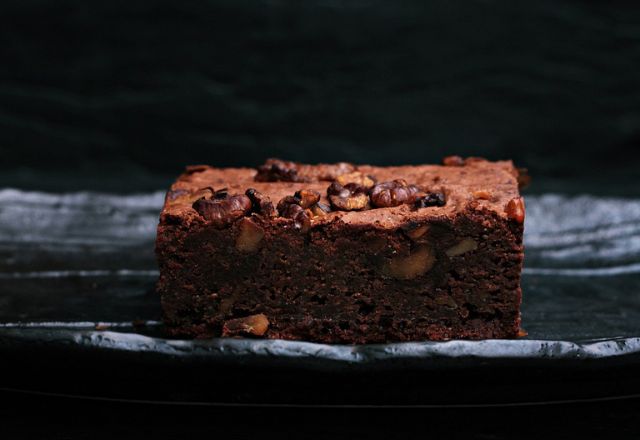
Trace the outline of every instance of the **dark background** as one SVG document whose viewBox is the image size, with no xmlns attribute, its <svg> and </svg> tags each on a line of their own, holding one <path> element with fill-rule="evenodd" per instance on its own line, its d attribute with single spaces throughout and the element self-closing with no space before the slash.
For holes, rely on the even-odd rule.
<svg viewBox="0 0 640 440">
<path fill-rule="evenodd" d="M 482 1 L 284 1 L 232 0 L 185 2 L 3 0 L 0 13 L 0 185 L 56 191 L 87 189 L 124 192 L 165 188 L 187 163 L 255 166 L 271 155 L 301 161 L 345 161 L 391 164 L 433 162 L 451 153 L 513 159 L 520 165 L 528 167 L 536 179 L 532 191 L 640 195 L 637 173 L 640 157 L 640 8 L 636 2 Z"/>
<path fill-rule="evenodd" d="M 123 193 L 164 189 L 187 163 L 207 163 L 219 166 L 254 166 L 271 156 L 309 162 L 336 161 L 382 164 L 438 162 L 445 154 L 478 155 L 493 159 L 512 158 L 535 176 L 531 192 L 589 193 L 628 196 L 640 196 L 640 5 L 632 1 L 383 1 L 275 0 L 159 1 L 1 0 L 0 5 L 0 186 L 51 191 L 101 190 Z M 286 417 L 286 407 L 274 419 L 261 411 L 143 407 L 117 403 L 70 402 L 61 399 L 3 393 L 0 398 L 1 427 L 14 437 L 87 438 L 110 435 L 107 425 L 121 438 L 146 431 L 177 438 L 190 430 L 214 435 L 229 431 L 259 438 L 295 432 L 334 438 L 413 436 L 448 435 L 452 426 L 466 438 L 537 438 L 555 434 L 628 438 L 636 431 L 639 400 L 530 408 L 494 408 L 457 410 L 423 410 L 417 418 L 388 419 L 386 409 L 370 415 L 307 411 L 303 417 Z M 230 414 L 247 418 L 245 423 L 229 424 Z"/>
</svg>

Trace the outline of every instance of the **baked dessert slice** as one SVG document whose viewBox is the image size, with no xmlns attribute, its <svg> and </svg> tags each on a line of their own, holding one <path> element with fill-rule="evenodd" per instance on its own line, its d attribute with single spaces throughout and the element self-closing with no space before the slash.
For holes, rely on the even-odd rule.
<svg viewBox="0 0 640 440">
<path fill-rule="evenodd" d="M 455 156 L 444 159 L 444 165 L 379 167 L 344 163 L 309 165 L 272 159 L 257 169 L 190 166 L 169 189 L 160 217 L 156 248 L 160 272 L 158 287 L 169 334 L 182 337 L 247 336 L 338 343 L 375 343 L 397 341 L 498 338 L 517 337 L 520 327 L 520 279 L 523 257 L 524 204 L 518 190 L 518 172 L 511 161 L 492 162 L 477 158 L 463 159 Z"/>
</svg>

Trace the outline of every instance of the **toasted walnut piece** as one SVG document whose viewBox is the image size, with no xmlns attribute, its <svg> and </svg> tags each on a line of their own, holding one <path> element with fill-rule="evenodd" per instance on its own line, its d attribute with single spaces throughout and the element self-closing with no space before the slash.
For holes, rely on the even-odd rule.
<svg viewBox="0 0 640 440">
<path fill-rule="evenodd" d="M 442 161 L 443 165 L 448 166 L 463 166 L 465 165 L 465 161 L 462 157 L 455 155 L 450 156 L 444 157 Z"/>
<path fill-rule="evenodd" d="M 424 274 L 432 268 L 435 262 L 435 257 L 428 246 L 422 245 L 413 250 L 409 256 L 398 256 L 391 259 L 383 268 L 383 274 L 400 279 L 412 279 Z"/>
<path fill-rule="evenodd" d="M 313 165 L 302 165 L 300 173 L 309 179 L 308 181 L 332 181 L 336 179 L 340 176 L 355 171 L 355 167 L 353 164 L 345 162 L 340 162 L 333 164 L 319 164 L 315 166 Z"/>
<path fill-rule="evenodd" d="M 224 322 L 222 332 L 223 337 L 247 335 L 262 336 L 267 332 L 269 325 L 268 319 L 263 313 L 250 316 L 228 320 Z"/>
<path fill-rule="evenodd" d="M 311 227 L 311 218 L 313 215 L 310 210 L 306 209 L 299 212 L 293 216 L 294 226 L 298 229 L 303 233 L 307 233 Z"/>
<path fill-rule="evenodd" d="M 324 216 L 331 211 L 330 207 L 322 202 L 319 202 L 314 205 L 310 207 L 311 212 L 312 212 L 314 217 L 323 216 Z"/>
<path fill-rule="evenodd" d="M 307 189 L 297 191 L 293 196 L 298 200 L 298 204 L 305 209 L 309 208 L 319 202 L 321 196 L 318 192 L 313 190 Z"/>
<path fill-rule="evenodd" d="M 296 203 L 295 197 L 291 196 L 287 196 L 278 203 L 278 211 L 281 217 L 293 219 L 295 228 L 300 230 L 304 233 L 308 232 L 311 226 L 311 221 L 312 213 L 309 209 L 305 209 Z"/>
<path fill-rule="evenodd" d="M 519 223 L 523 223 L 525 218 L 525 208 L 524 199 L 520 196 L 509 201 L 505 207 L 505 211 L 508 217 L 509 218 Z"/>
<path fill-rule="evenodd" d="M 305 189 L 297 191 L 293 196 L 287 196 L 280 200 L 277 207 L 278 213 L 283 217 L 293 219 L 295 227 L 305 233 L 311 228 L 311 218 L 321 215 L 325 215 L 329 210 L 327 206 L 319 202 L 321 196 L 317 191 Z"/>
<path fill-rule="evenodd" d="M 312 165 L 304 164 L 272 158 L 267 160 L 264 164 L 258 167 L 257 172 L 254 178 L 255 181 L 270 182 L 278 181 L 303 182 L 331 181 L 343 174 L 349 173 L 355 171 L 355 166 L 349 163 L 343 162 L 332 164 L 324 164 Z"/>
<path fill-rule="evenodd" d="M 338 176 L 335 180 L 341 185 L 344 186 L 350 183 L 353 183 L 365 188 L 368 189 L 374 186 L 377 180 L 372 176 L 361 173 L 356 171 Z"/>
<path fill-rule="evenodd" d="M 261 193 L 254 188 L 250 188 L 244 193 L 251 200 L 252 206 L 252 211 L 260 215 L 267 217 L 275 217 L 277 213 L 269 197 Z"/>
<path fill-rule="evenodd" d="M 281 159 L 270 158 L 262 165 L 258 167 L 254 180 L 260 182 L 266 182 L 285 181 L 296 182 L 301 181 L 298 175 L 298 164 L 294 162 L 279 160 Z"/>
<path fill-rule="evenodd" d="M 491 191 L 485 189 L 481 189 L 479 190 L 473 191 L 472 196 L 476 199 L 485 200 L 489 200 L 493 197 Z"/>
<path fill-rule="evenodd" d="M 429 225 L 425 224 L 421 225 L 415 225 L 411 227 L 404 228 L 405 235 L 407 235 L 410 239 L 415 240 L 416 240 L 423 236 L 427 233 L 429 229 Z"/>
<path fill-rule="evenodd" d="M 262 240 L 265 234 L 263 228 L 258 225 L 252 220 L 249 218 L 243 218 L 239 223 L 238 232 L 238 236 L 236 237 L 235 248 L 241 252 L 250 253 L 256 252 L 259 248 Z"/>
<path fill-rule="evenodd" d="M 286 217 L 285 213 L 289 208 L 290 205 L 295 205 L 299 206 L 299 201 L 296 197 L 292 196 L 286 196 L 280 200 L 277 205 L 277 210 L 279 215 L 281 216 L 285 216 Z"/>
<path fill-rule="evenodd" d="M 418 198 L 414 202 L 414 208 L 419 209 L 429 207 L 440 207 L 445 206 L 446 202 L 445 195 L 440 192 L 436 192 L 432 193 L 421 193 Z"/>
<path fill-rule="evenodd" d="M 369 208 L 369 197 L 367 194 L 367 189 L 354 183 L 350 183 L 344 186 L 335 181 L 328 187 L 327 191 L 328 197 L 332 207 L 336 209 L 346 211 L 363 210 Z"/>
<path fill-rule="evenodd" d="M 476 241 L 470 238 L 464 238 L 457 244 L 447 249 L 445 252 L 447 256 L 452 257 L 464 254 L 464 253 L 472 251 L 477 249 L 478 245 Z"/>
<path fill-rule="evenodd" d="M 204 218 L 218 228 L 223 228 L 229 225 L 238 219 L 250 213 L 252 205 L 250 199 L 244 195 L 235 195 L 222 199 L 200 199 L 193 203 L 192 207 Z"/>
<path fill-rule="evenodd" d="M 372 204 L 377 207 L 393 207 L 408 203 L 413 203 L 421 193 L 420 189 L 415 185 L 410 185 L 402 179 L 398 179 L 393 181 L 377 184 L 370 189 L 370 196 Z"/>
</svg>

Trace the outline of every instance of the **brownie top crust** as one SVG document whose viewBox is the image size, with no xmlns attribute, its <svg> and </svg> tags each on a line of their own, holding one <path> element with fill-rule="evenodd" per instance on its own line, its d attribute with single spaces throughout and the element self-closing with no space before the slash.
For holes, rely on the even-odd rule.
<svg viewBox="0 0 640 440">
<path fill-rule="evenodd" d="M 244 195 L 250 187 L 269 198 L 273 205 L 301 190 L 312 190 L 320 194 L 320 202 L 328 206 L 332 204 L 328 198 L 328 187 L 340 176 L 357 174 L 370 177 L 378 184 L 401 179 L 427 193 L 444 195 L 444 203 L 421 207 L 411 203 L 402 203 L 397 206 L 379 207 L 369 205 L 366 209 L 349 211 L 333 209 L 321 216 L 313 217 L 311 227 L 337 221 L 356 226 L 366 226 L 385 229 L 392 229 L 408 222 L 419 222 L 436 217 L 452 217 L 468 208 L 489 210 L 504 218 L 517 218 L 524 209 L 519 194 L 519 172 L 510 160 L 493 162 L 478 158 L 467 158 L 451 157 L 444 160 L 445 165 L 429 165 L 380 167 L 345 163 L 309 165 L 271 159 L 258 169 L 246 168 L 217 168 L 204 165 L 189 166 L 173 185 L 167 195 L 160 221 L 178 221 L 188 224 L 195 222 L 208 222 L 193 206 L 198 199 L 215 197 L 215 192 L 225 189 L 227 196 Z M 275 216 L 271 221 L 285 223 L 290 220 Z"/>
</svg>

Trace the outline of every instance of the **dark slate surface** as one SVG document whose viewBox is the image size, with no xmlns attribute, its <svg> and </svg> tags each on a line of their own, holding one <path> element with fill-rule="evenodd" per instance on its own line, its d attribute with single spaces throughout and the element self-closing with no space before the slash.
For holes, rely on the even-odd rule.
<svg viewBox="0 0 640 440">
<path fill-rule="evenodd" d="M 162 192 L 124 196 L 86 192 L 58 194 L 0 189 L 0 352 L 6 360 L 1 367 L 0 387 L 128 399 L 211 403 L 384 404 L 471 405 L 612 397 L 640 393 L 640 382 L 634 379 L 640 360 L 640 201 L 630 199 L 556 195 L 528 196 L 525 242 L 527 248 L 523 284 L 523 325 L 530 335 L 516 340 L 428 342 L 363 346 L 326 345 L 301 342 L 222 339 L 207 341 L 170 340 L 163 338 L 159 301 L 153 287 L 158 275 L 152 251 L 157 217 L 163 198 Z M 91 370 L 114 376 L 108 380 L 89 379 L 78 384 L 74 378 Z M 371 379 L 396 386 L 379 396 L 368 384 Z M 19 374 L 41 368 L 39 359 L 46 359 L 47 374 Z M 450 394 L 449 381 L 456 381 L 458 393 Z M 348 380 L 352 384 L 344 390 L 340 384 Z M 481 376 L 483 385 L 470 385 Z M 170 383 L 157 388 L 157 380 Z"/>
<path fill-rule="evenodd" d="M 224 165 L 255 165 L 269 155 L 312 161 L 346 160 L 382 164 L 433 162 L 452 152 L 496 158 L 512 157 L 538 177 L 534 192 L 560 189 L 566 192 L 639 195 L 640 188 L 634 174 L 640 161 L 640 76 L 640 10 L 634 2 L 480 1 L 413 1 L 398 3 L 375 0 L 343 2 L 321 1 L 247 1 L 159 2 L 120 1 L 109 2 L 5 0 L 0 7 L 0 171 L 0 185 L 61 190 L 89 188 L 122 191 L 164 188 L 185 163 L 203 162 Z"/>
<path fill-rule="evenodd" d="M 5 0 L 0 5 L 0 186 L 54 192 L 46 194 L 0 190 L 0 316 L 3 353 L 0 372 L 2 398 L 17 408 L 57 407 L 63 399 L 26 397 L 8 389 L 131 400 L 239 404 L 260 403 L 477 405 L 620 397 L 640 392 L 637 375 L 638 299 L 638 214 L 640 146 L 640 9 L 632 2 L 483 1 L 447 2 L 320 1 L 84 2 L 77 0 Z M 237 362 L 233 353 L 250 342 L 183 343 L 161 339 L 151 240 L 162 193 L 184 164 L 255 165 L 271 155 L 312 162 L 346 160 L 384 164 L 433 162 L 450 153 L 514 159 L 535 175 L 528 206 L 524 323 L 530 337 L 500 346 L 422 344 L 408 364 L 376 347 L 353 361 L 318 366 L 323 348 L 288 346 L 305 360 L 271 369 L 286 357 L 265 353 Z M 607 418 L 599 405 L 579 421 L 590 432 L 628 432 L 632 417 Z M 498 439 L 492 428 L 520 412 L 501 409 L 500 414 L 472 411 L 468 430 Z M 179 345 L 185 354 L 177 356 L 155 349 L 157 344 Z M 551 196 L 548 192 L 601 195 L 606 198 Z M 458 407 L 440 429 L 459 424 Z M 140 194 L 126 198 L 84 190 Z M 617 405 L 614 414 L 630 415 L 630 406 Z M 369 420 L 361 432 L 383 432 Z M 232 364 L 219 363 L 222 343 Z M 144 320 L 148 326 L 131 328 L 131 320 Z M 344 365 L 360 365 L 355 374 L 344 371 Z M 94 330 L 98 321 L 108 326 L 108 332 Z M 388 361 L 384 370 L 376 360 L 378 354 Z M 350 348 L 330 351 L 349 357 Z"/>
</svg>

